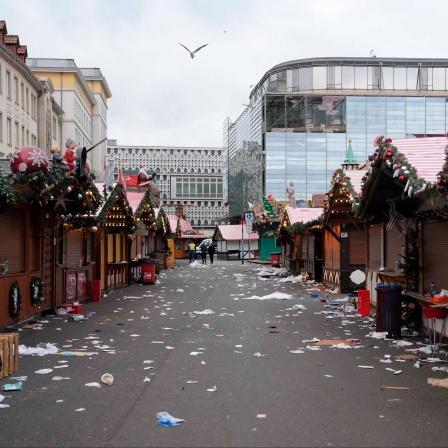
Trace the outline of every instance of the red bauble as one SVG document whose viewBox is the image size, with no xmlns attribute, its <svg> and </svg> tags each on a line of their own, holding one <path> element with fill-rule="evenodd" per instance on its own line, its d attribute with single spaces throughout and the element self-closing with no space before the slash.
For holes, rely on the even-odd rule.
<svg viewBox="0 0 448 448">
<path fill-rule="evenodd" d="M 64 191 L 61 189 L 59 189 L 58 192 L 59 195 L 62 195 Z"/>
<path fill-rule="evenodd" d="M 402 175 L 398 177 L 399 182 L 404 183 L 406 181 L 406 177 L 403 175 Z"/>
<path fill-rule="evenodd" d="M 87 205 L 86 202 L 83 202 L 82 205 L 83 208 L 86 208 Z"/>
<path fill-rule="evenodd" d="M 10 168 L 13 173 L 28 174 L 33 173 L 38 171 L 47 172 L 48 170 L 48 159 L 44 152 L 40 149 L 36 147 L 29 146 L 18 149 L 14 152 L 11 158 Z"/>
</svg>

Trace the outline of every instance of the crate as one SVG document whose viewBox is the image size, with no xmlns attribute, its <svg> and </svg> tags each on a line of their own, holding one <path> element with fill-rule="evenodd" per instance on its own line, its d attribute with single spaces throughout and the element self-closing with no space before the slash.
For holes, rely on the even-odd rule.
<svg viewBox="0 0 448 448">
<path fill-rule="evenodd" d="M 0 379 L 10 375 L 18 370 L 19 342 L 19 337 L 18 333 L 5 333 L 0 335 L 0 359 L 1 363 L 0 372 Z"/>
</svg>

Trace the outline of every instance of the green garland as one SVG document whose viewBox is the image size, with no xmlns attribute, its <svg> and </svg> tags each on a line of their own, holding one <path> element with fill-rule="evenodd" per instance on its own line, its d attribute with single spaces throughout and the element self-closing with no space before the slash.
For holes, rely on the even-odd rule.
<svg viewBox="0 0 448 448">
<path fill-rule="evenodd" d="M 5 211 L 17 204 L 17 198 L 15 193 L 11 187 L 10 187 L 9 183 L 5 177 L 0 173 L 0 213 Z"/>
<path fill-rule="evenodd" d="M 30 287 L 30 294 L 31 302 L 33 306 L 37 306 L 41 304 L 45 300 L 42 294 L 43 294 L 43 283 L 40 277 L 33 277 L 31 278 Z"/>
<path fill-rule="evenodd" d="M 10 290 L 9 303 L 9 308 L 10 316 L 15 319 L 19 319 L 22 308 L 22 297 L 21 295 L 17 280 L 11 286 Z"/>
</svg>

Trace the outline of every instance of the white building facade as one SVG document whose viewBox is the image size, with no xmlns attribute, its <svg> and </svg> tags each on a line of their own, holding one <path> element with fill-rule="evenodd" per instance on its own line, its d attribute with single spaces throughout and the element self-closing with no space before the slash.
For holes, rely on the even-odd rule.
<svg viewBox="0 0 448 448">
<path fill-rule="evenodd" d="M 184 212 L 189 222 L 197 229 L 212 229 L 228 212 L 227 206 L 223 202 L 223 159 L 222 148 L 212 147 L 182 147 L 138 146 L 118 145 L 116 140 L 108 140 L 106 159 L 105 164 L 113 159 L 116 172 L 120 166 L 125 174 L 137 174 L 141 166 L 146 166 L 148 170 L 153 170 L 156 174 L 155 182 L 161 190 L 160 199 L 164 209 L 169 213 L 173 213 L 175 205 L 184 205 Z"/>
</svg>

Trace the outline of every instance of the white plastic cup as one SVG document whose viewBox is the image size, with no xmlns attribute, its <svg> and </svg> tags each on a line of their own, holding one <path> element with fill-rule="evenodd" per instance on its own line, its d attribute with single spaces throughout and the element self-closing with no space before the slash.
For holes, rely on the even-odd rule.
<svg viewBox="0 0 448 448">
<path fill-rule="evenodd" d="M 102 375 L 101 380 L 104 383 L 110 386 L 113 385 L 114 379 L 112 375 L 108 373 L 106 373 Z"/>
</svg>

